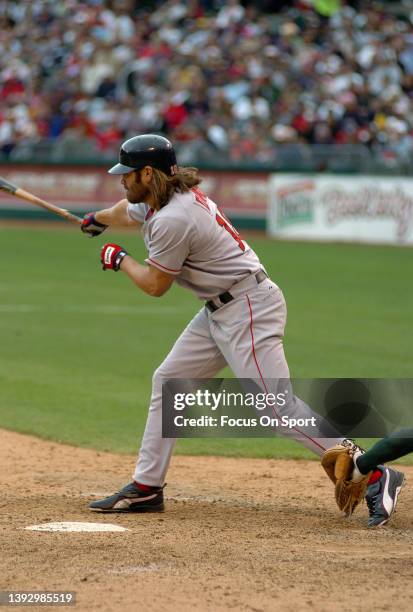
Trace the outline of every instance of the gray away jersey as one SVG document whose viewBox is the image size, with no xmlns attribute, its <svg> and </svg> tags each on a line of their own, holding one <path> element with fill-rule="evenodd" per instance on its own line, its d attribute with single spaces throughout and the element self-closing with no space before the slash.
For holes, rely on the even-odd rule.
<svg viewBox="0 0 413 612">
<path fill-rule="evenodd" d="M 229 289 L 236 283 L 262 267 L 258 257 L 248 244 L 243 240 L 213 202 L 199 188 L 195 188 L 185 194 L 175 193 L 167 205 L 154 214 L 147 204 L 128 204 L 128 212 L 131 218 L 143 224 L 142 230 L 144 241 L 148 251 L 147 263 L 165 272 L 175 275 L 178 284 L 191 290 L 201 299 L 210 299 Z"/>
</svg>

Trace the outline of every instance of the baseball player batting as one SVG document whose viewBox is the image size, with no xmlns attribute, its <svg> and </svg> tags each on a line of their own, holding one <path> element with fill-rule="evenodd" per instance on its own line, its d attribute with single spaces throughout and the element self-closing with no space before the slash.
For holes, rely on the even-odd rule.
<svg viewBox="0 0 413 612">
<path fill-rule="evenodd" d="M 108 226 L 134 226 L 141 229 L 148 254 L 144 265 L 137 262 L 120 245 L 109 243 L 104 245 L 100 254 L 103 270 L 123 271 L 140 290 L 154 297 L 161 297 L 174 282 L 191 291 L 205 303 L 180 336 L 163 362 L 154 373 L 147 421 L 132 481 L 115 494 L 90 504 L 90 509 L 105 512 L 158 512 L 164 510 L 163 486 L 176 440 L 162 437 L 162 382 L 176 378 L 212 378 L 228 364 L 237 378 L 259 379 L 267 391 L 266 381 L 273 379 L 289 379 L 289 371 L 283 348 L 283 338 L 286 319 L 286 304 L 281 290 L 268 276 L 257 255 L 225 217 L 216 204 L 198 187 L 201 181 L 195 168 L 179 167 L 171 141 L 158 135 L 146 134 L 133 137 L 122 144 L 118 164 L 109 170 L 110 174 L 119 175 L 127 196 L 111 208 L 86 215 L 81 226 L 83 232 L 92 236 L 100 235 Z M 339 436 L 327 438 L 314 427 L 314 437 L 298 428 L 288 429 L 288 434 L 321 457 L 327 449 L 337 445 L 358 449 L 354 443 Z M 287 404 L 290 418 L 320 418 L 303 402 L 296 397 Z"/>
</svg>

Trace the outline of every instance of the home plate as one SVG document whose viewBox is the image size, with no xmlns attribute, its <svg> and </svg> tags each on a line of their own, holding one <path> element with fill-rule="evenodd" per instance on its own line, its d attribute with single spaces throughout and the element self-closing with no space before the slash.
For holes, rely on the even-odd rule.
<svg viewBox="0 0 413 612">
<path fill-rule="evenodd" d="M 113 524 L 85 522 L 51 522 L 38 525 L 28 526 L 24 528 L 25 530 L 55 532 L 123 532 L 128 530 L 124 527 Z"/>
</svg>

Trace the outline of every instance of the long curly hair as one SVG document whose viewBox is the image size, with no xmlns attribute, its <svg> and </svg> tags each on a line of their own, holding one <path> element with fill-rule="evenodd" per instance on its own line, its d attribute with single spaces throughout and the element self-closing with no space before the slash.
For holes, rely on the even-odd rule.
<svg viewBox="0 0 413 612">
<path fill-rule="evenodd" d="M 154 201 L 160 209 L 167 204 L 175 192 L 182 193 L 188 192 L 192 188 L 200 184 L 201 179 L 198 174 L 198 169 L 193 167 L 178 167 L 178 171 L 173 176 L 168 176 L 160 170 L 153 168 L 152 180 L 148 186 L 148 189 Z"/>
</svg>

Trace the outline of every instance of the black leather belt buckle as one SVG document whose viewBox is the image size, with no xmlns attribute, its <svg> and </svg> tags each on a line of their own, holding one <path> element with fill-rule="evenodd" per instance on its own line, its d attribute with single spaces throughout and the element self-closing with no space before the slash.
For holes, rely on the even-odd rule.
<svg viewBox="0 0 413 612">
<path fill-rule="evenodd" d="M 234 299 L 232 295 L 228 292 L 224 292 L 218 296 L 218 298 L 222 304 L 226 304 L 230 302 Z M 211 300 L 210 300 L 206 302 L 206 306 L 211 312 L 215 312 L 219 307 Z"/>
<path fill-rule="evenodd" d="M 230 292 L 229 293 L 228 291 L 223 293 L 218 296 L 220 301 L 224 304 L 226 304 L 233 300 L 234 299 Z"/>
<path fill-rule="evenodd" d="M 232 301 L 234 298 L 230 292 L 226 291 L 218 296 L 219 301 L 223 304 L 226 304 Z M 265 280 L 269 276 L 263 270 L 259 270 L 255 275 L 256 282 L 259 284 Z M 211 312 L 215 312 L 219 307 L 211 299 L 204 304 Z"/>
</svg>

